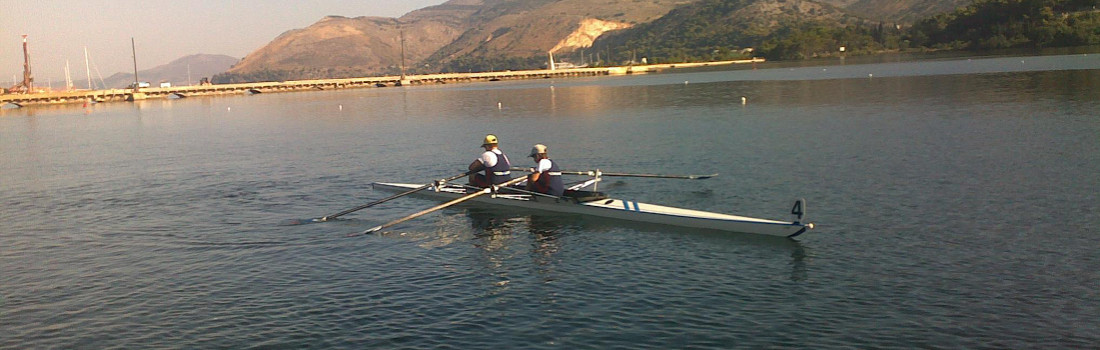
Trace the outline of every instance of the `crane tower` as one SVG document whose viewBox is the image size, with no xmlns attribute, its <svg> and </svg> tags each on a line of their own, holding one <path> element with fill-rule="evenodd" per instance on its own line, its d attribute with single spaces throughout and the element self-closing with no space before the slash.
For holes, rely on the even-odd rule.
<svg viewBox="0 0 1100 350">
<path fill-rule="evenodd" d="M 29 53 L 27 35 L 22 35 L 24 56 L 24 71 L 22 83 L 16 85 L 9 89 L 11 92 L 18 93 L 29 93 L 33 91 L 33 77 L 31 73 L 31 67 L 29 61 Z"/>
</svg>

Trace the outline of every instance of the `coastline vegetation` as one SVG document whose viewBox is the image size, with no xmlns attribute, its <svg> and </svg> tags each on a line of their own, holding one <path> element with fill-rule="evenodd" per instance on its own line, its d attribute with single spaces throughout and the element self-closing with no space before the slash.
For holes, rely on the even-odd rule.
<svg viewBox="0 0 1100 350">
<path fill-rule="evenodd" d="M 1095 0 L 979 0 L 974 3 L 950 13 L 937 15 L 916 23 L 909 32 L 908 39 L 916 46 L 944 49 L 982 50 L 1024 47 L 1036 48 L 1051 47 L 1083 46 L 1100 44 L 1100 11 Z"/>
<path fill-rule="evenodd" d="M 1100 11 L 1095 0 L 980 0 L 952 12 L 933 16 L 908 26 L 895 23 L 874 22 L 843 14 L 816 12 L 829 20 L 805 20 L 793 13 L 778 17 L 778 29 L 768 29 L 751 21 L 731 20 L 733 13 L 755 3 L 748 0 L 705 0 L 692 7 L 675 10 L 664 18 L 599 40 L 587 53 L 562 54 L 561 57 L 595 66 L 637 64 L 642 56 L 650 63 L 674 63 L 746 59 L 754 56 L 774 60 L 795 60 L 844 55 L 865 55 L 890 52 L 960 50 L 976 51 L 1015 48 L 1041 48 L 1100 45 Z M 444 72 L 460 72 L 499 69 L 509 64 L 528 69 L 545 65 L 546 59 L 543 55 L 520 59 L 512 58 L 506 60 L 468 57 L 453 61 L 442 67 Z"/>
<path fill-rule="evenodd" d="M 978 0 L 953 12 L 936 15 L 919 21 L 910 26 L 893 23 L 873 22 L 845 15 L 829 20 L 800 20 L 793 16 L 778 16 L 779 28 L 769 32 L 754 29 L 750 22 L 730 20 L 732 12 L 747 6 L 745 0 L 707 0 L 700 4 L 691 19 L 672 24 L 653 22 L 650 26 L 602 44 L 614 52 L 627 47 L 662 61 L 680 62 L 710 60 L 716 52 L 735 52 L 746 47 L 754 47 L 754 54 L 772 60 L 794 60 L 825 56 L 870 54 L 886 52 L 940 50 L 987 50 L 1013 48 L 1040 48 L 1100 45 L 1100 11 L 1095 0 Z M 702 24 L 714 23 L 704 30 Z"/>
</svg>

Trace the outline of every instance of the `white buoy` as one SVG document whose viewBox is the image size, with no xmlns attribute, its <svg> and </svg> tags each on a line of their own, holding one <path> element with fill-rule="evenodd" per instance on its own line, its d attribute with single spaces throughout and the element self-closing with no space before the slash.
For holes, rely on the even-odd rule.
<svg viewBox="0 0 1100 350">
<path fill-rule="evenodd" d="M 227 111 L 231 111 L 231 107 L 227 107 Z"/>
<path fill-rule="evenodd" d="M 689 83 L 689 81 L 684 81 L 684 85 L 688 85 Z"/>
<path fill-rule="evenodd" d="M 746 105 L 747 103 L 747 97 L 743 96 L 742 95 L 741 100 L 742 105 Z"/>
<path fill-rule="evenodd" d="M 872 78 L 873 76 L 872 72 L 871 74 L 870 72 L 868 75 L 869 78 Z"/>
<path fill-rule="evenodd" d="M 339 105 L 338 108 L 341 112 L 342 110 L 342 105 Z"/>
<path fill-rule="evenodd" d="M 500 102 L 498 102 L 498 109 L 502 109 L 502 103 Z"/>
</svg>

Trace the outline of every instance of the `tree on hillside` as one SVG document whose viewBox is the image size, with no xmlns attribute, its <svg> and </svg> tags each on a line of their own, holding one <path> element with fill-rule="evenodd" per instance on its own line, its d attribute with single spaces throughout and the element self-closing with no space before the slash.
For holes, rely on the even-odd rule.
<svg viewBox="0 0 1100 350">
<path fill-rule="evenodd" d="M 1100 44 L 1100 13 L 1095 10 L 1096 0 L 978 0 L 972 4 L 950 13 L 937 15 L 919 22 L 910 30 L 910 39 L 915 45 L 933 48 L 992 49 L 1016 47 L 1031 47 L 1072 46 Z"/>
</svg>

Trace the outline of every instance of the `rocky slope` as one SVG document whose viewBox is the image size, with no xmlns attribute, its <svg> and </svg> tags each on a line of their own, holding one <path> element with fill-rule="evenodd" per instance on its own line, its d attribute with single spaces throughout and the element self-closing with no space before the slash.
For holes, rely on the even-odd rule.
<svg viewBox="0 0 1100 350">
<path fill-rule="evenodd" d="M 713 26 L 708 23 L 699 23 L 699 31 L 712 31 L 715 37 L 734 36 L 747 40 L 769 34 L 781 23 L 794 23 L 800 21 L 839 21 L 858 16 L 875 21 L 897 21 L 930 11 L 944 11 L 971 0 L 596 0 L 451 0 L 443 4 L 414 11 L 399 18 L 363 17 L 327 17 L 308 27 L 289 31 L 247 56 L 227 73 L 214 79 L 219 82 L 278 80 L 399 74 L 401 65 L 401 39 L 404 32 L 406 69 L 411 73 L 484 69 L 495 64 L 497 68 L 527 68 L 545 58 L 547 52 L 567 54 L 587 49 L 605 33 L 635 30 L 655 23 L 699 20 L 691 17 L 700 3 L 711 3 L 715 6 L 738 7 L 738 12 L 722 18 Z M 664 40 L 675 40 L 677 33 L 652 32 L 644 35 Z"/>
<path fill-rule="evenodd" d="M 443 46 L 450 43 L 462 33 L 459 23 L 441 20 L 421 20 L 408 23 L 392 18 L 368 17 L 349 18 L 341 17 L 327 17 L 306 28 L 286 32 L 262 48 L 250 54 L 231 69 L 229 73 L 253 75 L 275 72 L 298 79 L 373 75 L 383 73 L 396 74 L 401 64 L 402 36 L 404 31 L 406 63 L 418 62 Z"/>
<path fill-rule="evenodd" d="M 400 73 L 402 30 L 405 38 L 405 63 L 408 72 L 426 72 L 443 70 L 456 59 L 471 58 L 540 56 L 551 50 L 570 51 L 590 45 L 595 38 L 607 31 L 625 28 L 659 18 L 675 7 L 697 0 L 648 0 L 639 2 L 619 0 L 452 0 L 443 4 L 414 11 L 399 18 L 363 17 L 350 18 L 329 16 L 306 28 L 288 31 L 249 55 L 215 81 L 224 82 L 277 80 L 359 76 Z"/>
<path fill-rule="evenodd" d="M 839 26 L 858 19 L 839 8 L 825 3 L 807 0 L 703 0 L 696 3 L 680 7 L 661 19 L 633 28 L 608 35 L 599 40 L 596 47 L 665 47 L 671 50 L 705 50 L 712 46 L 733 46 L 749 47 L 769 36 L 779 29 L 813 21 L 827 23 Z"/>
</svg>

